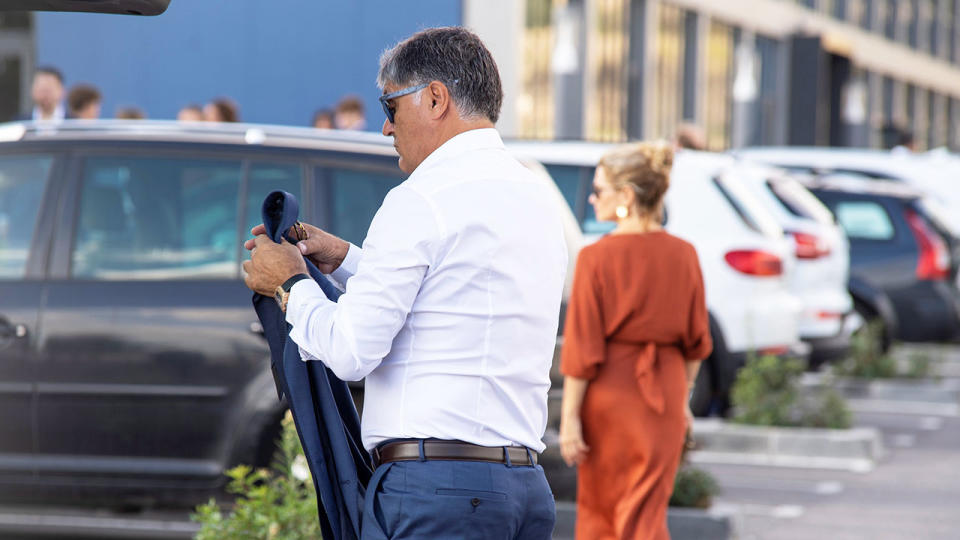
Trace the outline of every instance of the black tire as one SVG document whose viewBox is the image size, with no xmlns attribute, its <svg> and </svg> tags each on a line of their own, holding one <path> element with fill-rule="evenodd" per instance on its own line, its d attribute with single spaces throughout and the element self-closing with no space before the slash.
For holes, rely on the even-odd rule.
<svg viewBox="0 0 960 540">
<path fill-rule="evenodd" d="M 714 369 L 712 363 L 713 359 L 712 356 L 702 362 L 697 377 L 692 395 L 690 399 L 690 408 L 694 415 L 700 417 L 708 416 L 715 394 L 715 378 L 713 373 Z"/>
<path fill-rule="evenodd" d="M 861 301 L 854 300 L 854 309 L 865 322 L 865 326 L 869 324 L 879 323 L 882 329 L 877 340 L 877 347 L 883 354 L 887 354 L 891 348 L 892 340 L 889 330 L 883 319 L 873 307 Z M 863 328 L 856 331 L 862 332 Z"/>
</svg>

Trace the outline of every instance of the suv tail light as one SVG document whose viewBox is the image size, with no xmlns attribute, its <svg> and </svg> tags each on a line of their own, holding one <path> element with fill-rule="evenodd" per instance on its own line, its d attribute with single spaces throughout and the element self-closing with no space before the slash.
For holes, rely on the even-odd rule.
<svg viewBox="0 0 960 540">
<path fill-rule="evenodd" d="M 942 280 L 949 278 L 950 264 L 950 256 L 943 238 L 931 229 L 920 215 L 911 209 L 907 209 L 905 215 L 908 224 L 918 243 L 920 250 L 916 271 L 917 278 L 921 280 Z"/>
<path fill-rule="evenodd" d="M 728 252 L 725 256 L 725 260 L 731 267 L 740 272 L 745 274 L 757 276 L 777 276 L 781 275 L 783 271 L 783 267 L 781 259 L 776 255 L 760 250 L 737 250 Z"/>
<path fill-rule="evenodd" d="M 809 260 L 827 256 L 832 252 L 826 240 L 816 235 L 807 233 L 792 231 L 786 233 L 793 236 L 796 244 L 796 258 Z"/>
</svg>

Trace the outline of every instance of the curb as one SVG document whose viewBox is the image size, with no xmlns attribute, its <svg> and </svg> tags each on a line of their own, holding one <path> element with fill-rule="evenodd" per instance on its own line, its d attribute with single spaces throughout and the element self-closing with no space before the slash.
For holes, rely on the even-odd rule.
<svg viewBox="0 0 960 540">
<path fill-rule="evenodd" d="M 676 508 L 672 507 L 668 509 L 667 523 L 670 535 L 673 540 L 724 540 L 738 537 L 737 533 L 741 519 L 737 509 L 729 505 L 716 505 L 708 509 Z M 553 540 L 573 540 L 576 518 L 576 504 L 571 502 L 556 502 L 557 516 L 553 536 Z"/>
<path fill-rule="evenodd" d="M 847 401 L 853 411 L 950 416 L 960 416 L 960 381 L 953 380 L 941 381 L 927 379 L 923 380 L 876 380 L 856 378 L 839 378 L 834 381 L 834 387 Z M 801 381 L 801 387 L 804 392 L 815 392 L 825 387 L 824 377 L 820 374 L 806 374 Z"/>
<path fill-rule="evenodd" d="M 843 430 L 749 426 L 729 423 L 718 419 L 697 419 L 694 424 L 694 434 L 697 444 L 697 450 L 690 452 L 687 458 L 693 463 L 734 464 L 846 470 L 857 472 L 870 472 L 883 455 L 883 449 L 880 431 L 874 428 L 856 428 Z"/>
</svg>

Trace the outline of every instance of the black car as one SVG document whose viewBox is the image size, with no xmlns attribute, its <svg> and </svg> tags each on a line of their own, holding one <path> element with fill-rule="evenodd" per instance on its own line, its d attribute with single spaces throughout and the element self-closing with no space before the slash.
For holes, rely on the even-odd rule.
<svg viewBox="0 0 960 540">
<path fill-rule="evenodd" d="M 886 322 L 887 340 L 897 339 L 910 342 L 947 341 L 956 338 L 960 332 L 960 296 L 954 283 L 956 262 L 950 245 L 955 242 L 938 219 L 930 201 L 921 193 L 901 183 L 848 176 L 832 176 L 806 180 L 807 187 L 831 209 L 848 236 L 850 244 L 851 288 L 857 310 L 867 319 L 878 318 Z"/>
<path fill-rule="evenodd" d="M 224 482 L 223 471 L 235 464 L 268 465 L 284 406 L 278 399 L 269 365 L 269 352 L 241 275 L 242 243 L 260 219 L 260 206 L 267 192 L 281 188 L 301 198 L 301 217 L 359 245 L 385 194 L 405 178 L 389 140 L 377 134 L 331 134 L 325 137 L 310 129 L 117 121 L 90 124 L 64 123 L 55 127 L 9 124 L 0 129 L 0 497 L 16 501 L 124 495 L 124 503 L 205 496 Z"/>
</svg>

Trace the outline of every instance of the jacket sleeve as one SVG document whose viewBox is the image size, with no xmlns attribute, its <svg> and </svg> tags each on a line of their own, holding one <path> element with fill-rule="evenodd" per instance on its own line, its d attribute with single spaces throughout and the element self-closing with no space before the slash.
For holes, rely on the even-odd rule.
<svg viewBox="0 0 960 540">
<path fill-rule="evenodd" d="M 601 293 L 602 287 L 597 274 L 592 250 L 585 248 L 579 254 L 575 269 L 571 297 L 568 305 L 564 329 L 564 338 L 561 355 L 561 372 L 565 375 L 588 380 L 595 378 L 599 366 L 604 360 L 606 351 L 604 325 L 603 306 Z"/>
<path fill-rule="evenodd" d="M 709 318 L 705 298 L 705 290 L 700 266 L 695 250 L 692 256 L 691 264 L 693 275 L 692 281 L 693 285 L 689 309 L 687 331 L 682 344 L 683 352 L 685 360 L 703 360 L 712 352 L 712 340 L 709 327 Z"/>
</svg>

